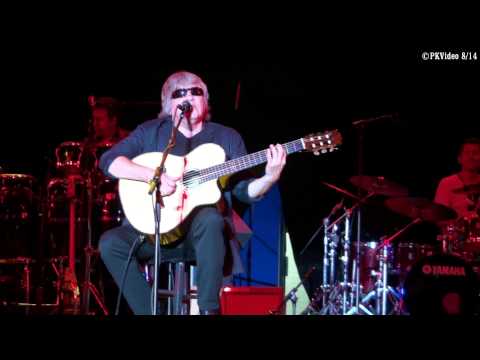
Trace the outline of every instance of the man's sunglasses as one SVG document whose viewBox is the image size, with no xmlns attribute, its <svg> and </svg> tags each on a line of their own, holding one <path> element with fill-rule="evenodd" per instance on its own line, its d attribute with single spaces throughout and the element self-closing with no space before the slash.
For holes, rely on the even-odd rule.
<svg viewBox="0 0 480 360">
<path fill-rule="evenodd" d="M 189 90 L 193 96 L 203 96 L 204 94 L 204 92 L 202 88 L 198 87 L 191 87 L 193 88 L 185 89 L 176 89 L 176 90 L 172 92 L 171 98 L 174 99 L 183 97 L 187 96 Z"/>
</svg>

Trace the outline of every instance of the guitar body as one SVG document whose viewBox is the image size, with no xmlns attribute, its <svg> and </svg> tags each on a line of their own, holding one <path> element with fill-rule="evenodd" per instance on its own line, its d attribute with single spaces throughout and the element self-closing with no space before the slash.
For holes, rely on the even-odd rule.
<svg viewBox="0 0 480 360">
<path fill-rule="evenodd" d="M 176 191 L 172 194 L 163 198 L 164 206 L 161 210 L 160 232 L 161 236 L 160 243 L 164 245 L 174 242 L 183 235 L 184 231 L 182 224 L 195 208 L 204 205 L 216 204 L 221 198 L 219 183 L 228 176 L 235 173 L 258 165 L 267 162 L 267 150 L 261 151 L 226 161 L 226 154 L 221 146 L 211 143 L 207 143 L 199 146 L 184 157 L 169 155 L 165 162 L 165 170 L 168 175 L 181 178 L 177 181 Z M 148 195 L 149 185 L 144 182 L 125 179 L 119 179 L 119 194 L 125 215 L 133 227 L 150 237 L 155 234 L 155 218 L 154 214 L 155 202 L 155 194 Z M 316 155 L 334 151 L 342 141 L 341 134 L 336 130 L 314 134 L 283 144 L 285 151 L 289 154 L 300 151 L 310 151 Z M 150 152 L 135 157 L 132 162 L 154 169 L 160 165 L 163 153 L 159 152 Z"/>
<path fill-rule="evenodd" d="M 177 184 L 176 191 L 172 194 L 163 198 L 164 206 L 161 210 L 161 220 L 160 224 L 161 244 L 167 244 L 173 242 L 184 234 L 180 226 L 196 207 L 204 205 L 217 203 L 222 196 L 216 179 L 202 183 L 186 186 L 182 180 L 183 175 L 189 171 L 201 170 L 212 166 L 224 163 L 226 158 L 225 151 L 218 145 L 209 143 L 201 145 L 184 157 L 168 155 L 165 162 L 165 170 L 168 175 L 175 177 L 181 177 Z M 149 183 L 125 179 L 119 179 L 119 194 L 125 215 L 133 227 L 146 235 L 155 235 L 155 223 L 154 208 L 155 193 L 148 195 Z M 153 169 L 159 166 L 163 154 L 159 152 L 148 152 L 133 158 L 133 162 Z"/>
</svg>

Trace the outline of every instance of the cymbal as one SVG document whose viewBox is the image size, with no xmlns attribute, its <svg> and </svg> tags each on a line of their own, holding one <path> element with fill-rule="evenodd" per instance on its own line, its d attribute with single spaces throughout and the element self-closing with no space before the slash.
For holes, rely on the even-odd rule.
<svg viewBox="0 0 480 360">
<path fill-rule="evenodd" d="M 352 198 L 358 200 L 360 200 L 360 198 L 346 190 L 334 185 L 324 181 L 321 181 L 321 183 L 328 187 Z"/>
<path fill-rule="evenodd" d="M 17 180 L 26 180 L 35 181 L 35 179 L 32 175 L 24 174 L 3 173 L 2 173 L 0 174 L 0 178 L 4 179 Z"/>
<path fill-rule="evenodd" d="M 376 177 L 374 176 L 354 176 L 350 179 L 351 183 L 357 187 L 369 192 L 374 192 L 375 194 L 387 196 L 392 197 L 404 197 L 408 195 L 408 189 L 403 186 L 387 180 L 381 176 Z"/>
<path fill-rule="evenodd" d="M 458 194 L 467 194 L 480 193 L 480 182 L 479 184 L 475 184 L 467 185 L 463 187 L 452 190 L 453 193 Z"/>
<path fill-rule="evenodd" d="M 446 206 L 434 203 L 425 198 L 401 197 L 403 198 L 395 198 L 387 199 L 385 203 L 388 208 L 395 212 L 413 219 L 419 218 L 425 221 L 436 223 L 448 220 L 456 219 L 457 215 L 456 211 Z"/>
</svg>

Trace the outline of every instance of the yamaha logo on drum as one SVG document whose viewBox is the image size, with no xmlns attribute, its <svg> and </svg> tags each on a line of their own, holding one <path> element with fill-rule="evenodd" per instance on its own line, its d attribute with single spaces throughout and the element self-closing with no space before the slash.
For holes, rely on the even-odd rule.
<svg viewBox="0 0 480 360">
<path fill-rule="evenodd" d="M 461 266 L 454 266 L 434 265 L 424 265 L 422 268 L 422 272 L 426 275 L 432 275 L 453 276 L 466 276 L 465 267 Z"/>
</svg>

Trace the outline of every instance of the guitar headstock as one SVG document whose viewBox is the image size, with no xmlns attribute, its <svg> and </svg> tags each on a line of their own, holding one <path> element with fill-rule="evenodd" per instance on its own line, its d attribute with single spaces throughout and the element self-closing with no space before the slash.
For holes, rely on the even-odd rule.
<svg viewBox="0 0 480 360">
<path fill-rule="evenodd" d="M 333 130 L 320 133 L 312 134 L 306 136 L 302 138 L 302 141 L 304 146 L 304 150 L 312 152 L 316 155 L 325 154 L 323 153 L 332 152 L 338 148 L 338 146 L 342 144 L 342 137 L 338 130 Z"/>
</svg>

